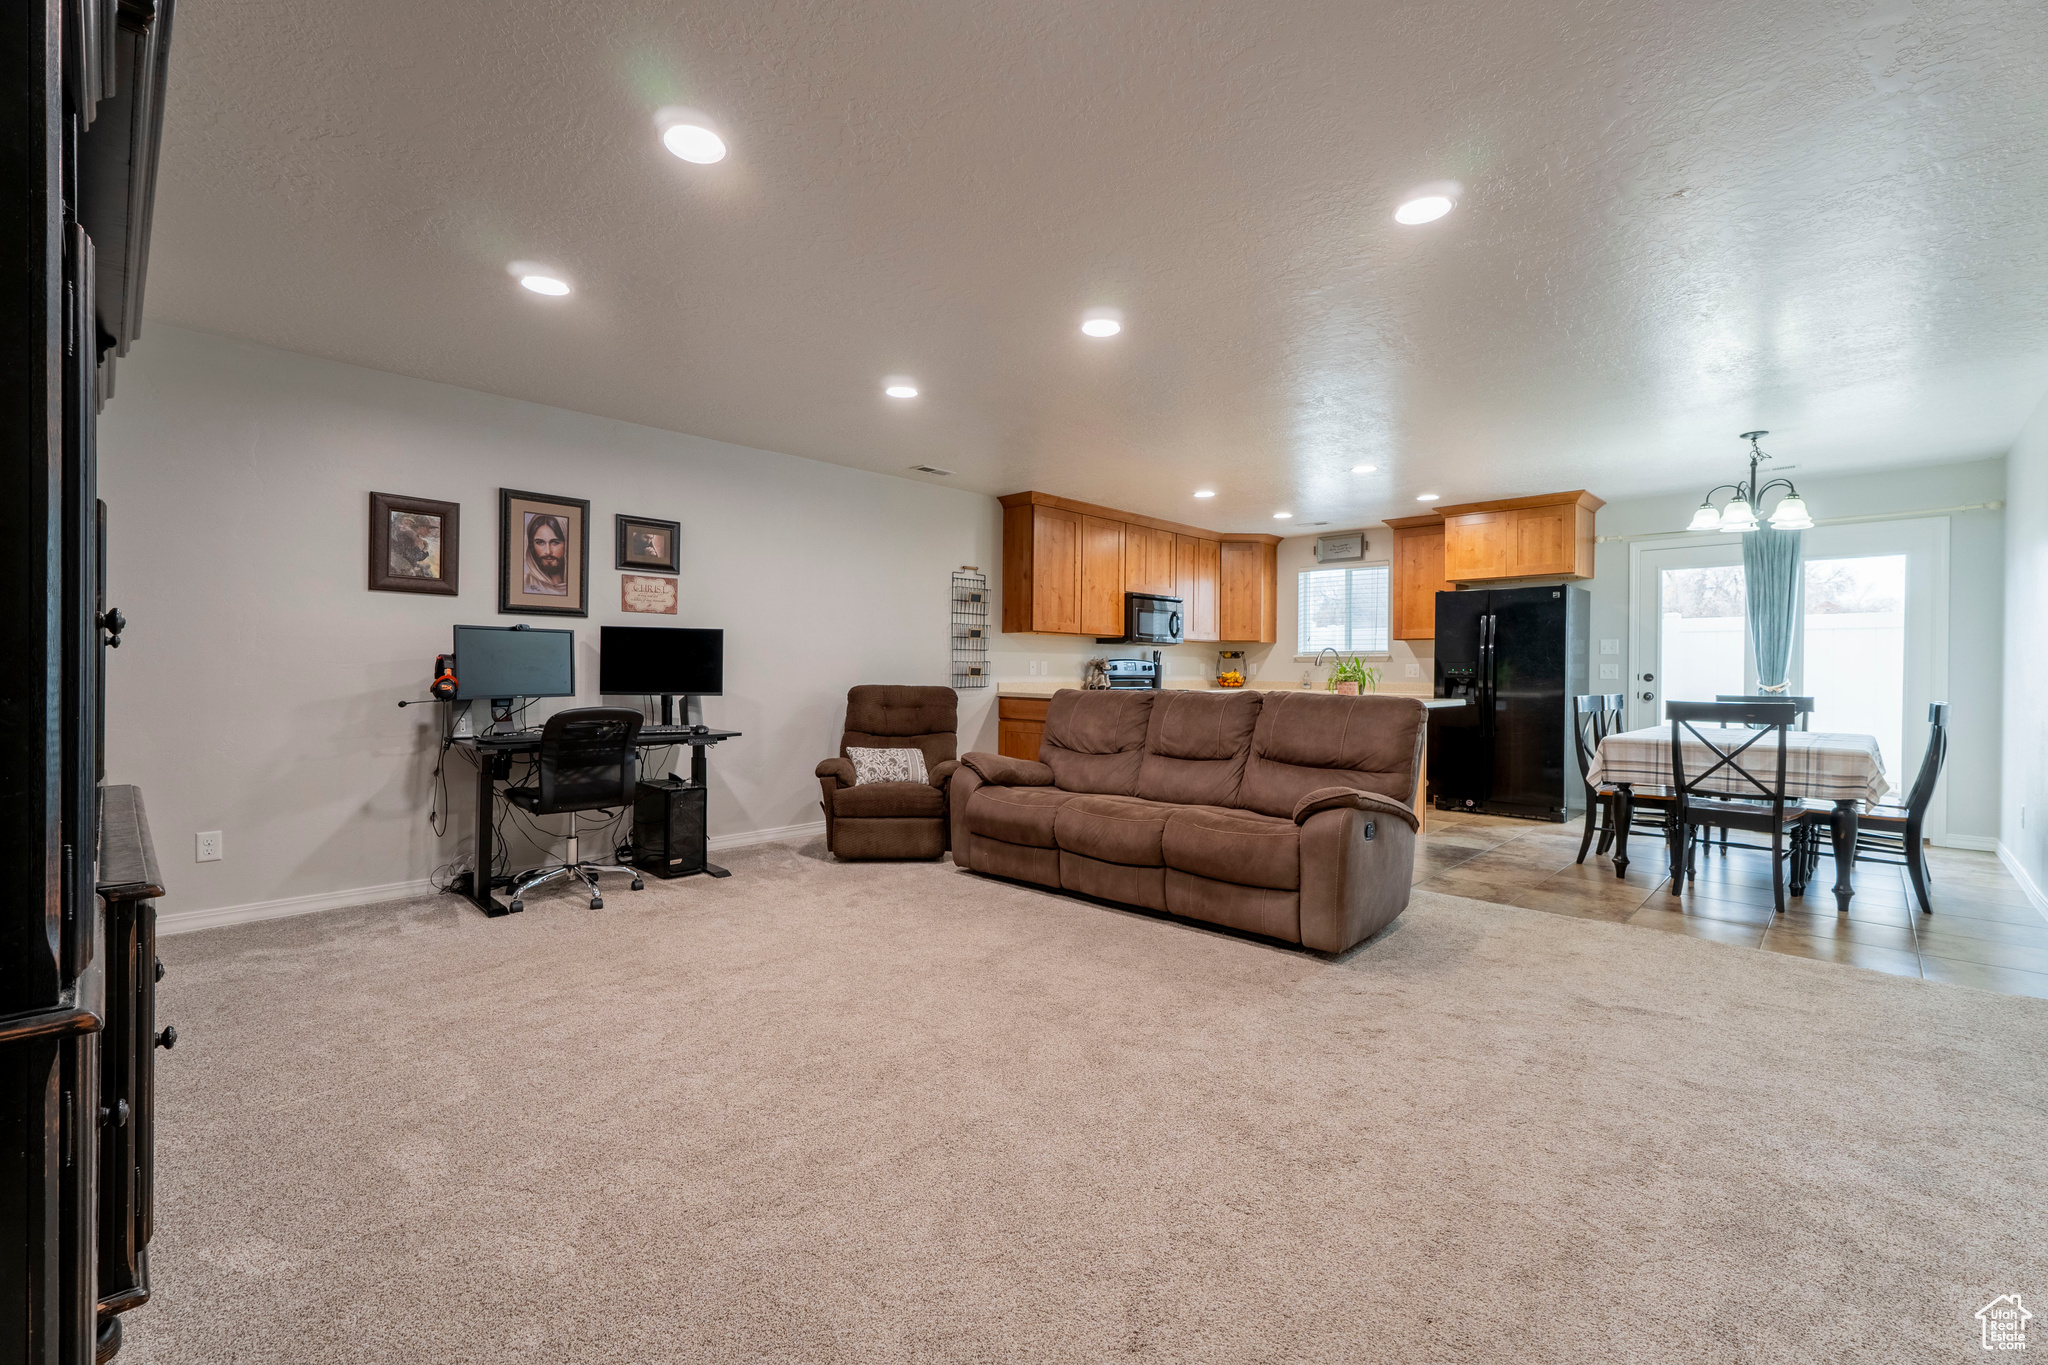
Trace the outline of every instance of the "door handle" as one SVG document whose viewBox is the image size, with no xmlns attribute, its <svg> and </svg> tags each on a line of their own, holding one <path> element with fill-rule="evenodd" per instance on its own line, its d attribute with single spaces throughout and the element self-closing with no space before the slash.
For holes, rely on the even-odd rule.
<svg viewBox="0 0 2048 1365">
<path fill-rule="evenodd" d="M 1645 691 L 1640 694 L 1640 700 L 1647 701 L 1654 701 L 1654 693 L 1650 691 Z"/>
<path fill-rule="evenodd" d="M 107 635 L 105 643 L 109 648 L 118 648 L 121 643 L 121 634 L 127 624 L 126 619 L 119 608 L 109 608 L 100 618 L 98 623 Z"/>
</svg>

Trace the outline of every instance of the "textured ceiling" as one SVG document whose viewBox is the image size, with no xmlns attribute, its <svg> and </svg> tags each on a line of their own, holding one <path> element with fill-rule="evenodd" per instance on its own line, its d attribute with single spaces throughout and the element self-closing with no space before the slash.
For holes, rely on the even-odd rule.
<svg viewBox="0 0 2048 1365">
<path fill-rule="evenodd" d="M 1034 488 L 1231 530 L 1404 514 L 1425 489 L 1452 501 L 1583 486 L 1607 496 L 1687 489 L 1735 475 L 1747 427 L 1804 474 L 2003 453 L 2048 380 L 2048 9 L 2008 0 L 1315 3 L 662 0 L 180 0 L 149 289 L 149 316 L 391 371 L 888 473 L 931 462 L 982 492 Z M 651 116 L 667 103 L 704 109 L 733 149 L 723 164 L 693 167 L 661 149 Z M 1468 187 L 1454 215 L 1417 229 L 1390 220 L 1402 190 L 1443 177 Z M 530 296 L 504 273 L 514 258 L 553 262 L 577 287 L 567 300 Z M 1076 331 L 1084 308 L 1122 308 L 1127 330 L 1106 343 Z M 914 375 L 924 397 L 882 398 L 883 377 Z"/>
</svg>

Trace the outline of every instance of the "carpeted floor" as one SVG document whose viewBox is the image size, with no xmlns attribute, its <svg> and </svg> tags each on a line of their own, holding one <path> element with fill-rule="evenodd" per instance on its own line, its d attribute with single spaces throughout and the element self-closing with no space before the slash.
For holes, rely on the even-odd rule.
<svg viewBox="0 0 2048 1365">
<path fill-rule="evenodd" d="M 943 864 L 836 866 L 814 844 L 733 851 L 733 878 L 610 890 L 602 912 L 562 895 L 488 923 L 450 897 L 168 938 L 161 1015 L 181 1039 L 161 1060 L 155 1301 L 128 1316 L 129 1365 L 248 1362 L 1095 1361 L 1940 1361 L 1980 1357 L 1973 1312 L 2002 1293 L 2048 1293 L 2048 1004 L 1425 892 L 1383 936 L 1339 961 L 976 877 Z"/>
</svg>

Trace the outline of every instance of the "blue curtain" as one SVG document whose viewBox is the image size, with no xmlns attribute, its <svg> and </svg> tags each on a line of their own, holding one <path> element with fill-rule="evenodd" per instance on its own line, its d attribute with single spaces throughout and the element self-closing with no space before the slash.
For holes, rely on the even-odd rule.
<svg viewBox="0 0 2048 1365">
<path fill-rule="evenodd" d="M 1801 532 L 1765 528 L 1743 534 L 1743 556 L 1748 622 L 1757 668 L 1760 692 L 1781 693 L 1788 691 L 1787 675 L 1792 646 L 1801 562 Z"/>
</svg>

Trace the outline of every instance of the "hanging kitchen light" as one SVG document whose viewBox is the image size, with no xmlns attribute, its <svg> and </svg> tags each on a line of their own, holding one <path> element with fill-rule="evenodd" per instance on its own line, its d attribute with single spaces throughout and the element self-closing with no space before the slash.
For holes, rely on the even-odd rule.
<svg viewBox="0 0 2048 1365">
<path fill-rule="evenodd" d="M 1752 445 L 1748 480 L 1711 489 L 1688 524 L 1687 531 L 1719 531 L 1725 533 L 1744 533 L 1759 529 L 1758 510 L 1766 493 L 1782 487 L 1784 495 L 1768 517 L 1769 526 L 1779 530 L 1804 530 L 1815 524 L 1803 499 L 1790 479 L 1778 478 L 1759 485 L 1758 466 L 1772 457 L 1760 451 L 1758 441 L 1769 432 L 1760 430 L 1741 434 Z M 1712 498 L 1725 490 L 1733 494 L 1721 509 L 1716 509 Z"/>
</svg>

